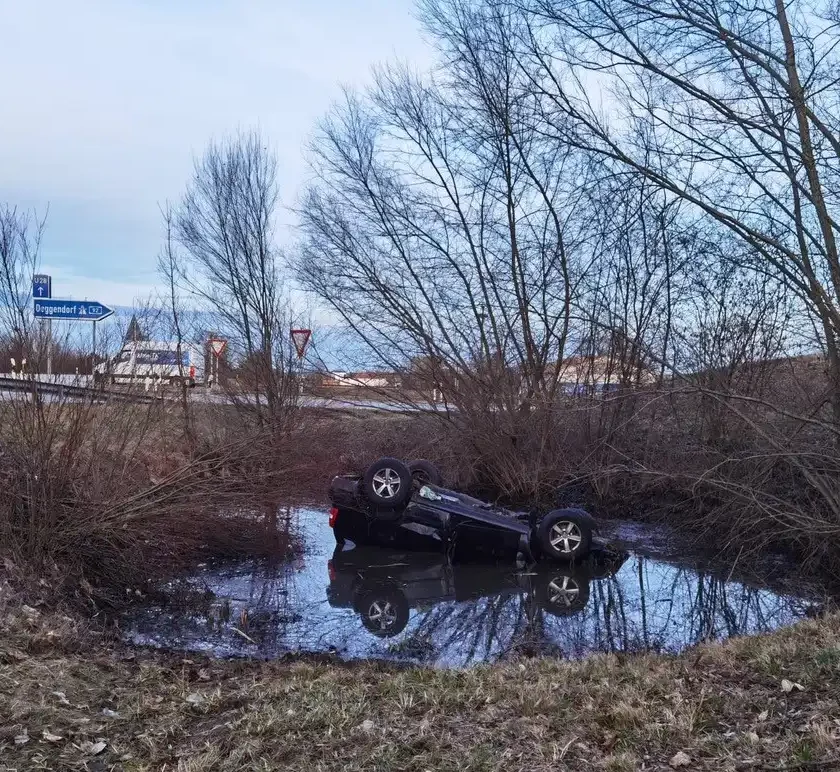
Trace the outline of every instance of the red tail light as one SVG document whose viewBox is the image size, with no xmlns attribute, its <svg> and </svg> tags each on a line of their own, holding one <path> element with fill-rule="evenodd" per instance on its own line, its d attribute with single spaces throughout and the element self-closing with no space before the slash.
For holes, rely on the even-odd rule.
<svg viewBox="0 0 840 772">
<path fill-rule="evenodd" d="M 334 528 L 339 512 L 338 508 L 334 507 L 329 510 L 329 527 Z"/>
<path fill-rule="evenodd" d="M 329 579 L 331 582 L 335 581 L 336 575 L 332 560 L 328 560 L 328 565 L 327 563 Z"/>
</svg>

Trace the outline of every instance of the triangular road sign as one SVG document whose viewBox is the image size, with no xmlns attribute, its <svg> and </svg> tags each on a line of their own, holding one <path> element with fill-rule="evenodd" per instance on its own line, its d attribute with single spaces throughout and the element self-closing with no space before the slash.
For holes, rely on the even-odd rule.
<svg viewBox="0 0 840 772">
<path fill-rule="evenodd" d="M 208 340 L 208 344 L 212 353 L 218 358 L 221 357 L 225 350 L 227 345 L 227 340 L 214 338 Z"/>
<path fill-rule="evenodd" d="M 291 329 L 291 337 L 297 353 L 298 358 L 302 358 L 307 347 L 311 334 L 311 329 Z"/>
</svg>

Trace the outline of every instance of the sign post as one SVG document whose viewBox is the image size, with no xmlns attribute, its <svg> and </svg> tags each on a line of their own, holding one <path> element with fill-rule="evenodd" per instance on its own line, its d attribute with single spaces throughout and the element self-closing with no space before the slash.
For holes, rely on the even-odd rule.
<svg viewBox="0 0 840 772">
<path fill-rule="evenodd" d="M 227 346 L 227 340 L 218 338 L 212 338 L 208 340 L 208 345 L 213 356 L 213 360 L 211 360 L 211 368 L 210 389 L 218 382 L 218 370 L 219 360 L 223 354 Z"/>
<path fill-rule="evenodd" d="M 51 292 L 51 276 L 43 274 L 35 274 L 33 277 L 33 282 L 32 297 L 40 299 L 49 299 L 52 297 Z"/>
<path fill-rule="evenodd" d="M 306 351 L 311 335 L 311 329 L 300 328 L 290 330 L 290 335 L 297 354 L 298 362 L 298 392 L 303 395 L 304 384 L 302 374 L 302 360 Z"/>
<path fill-rule="evenodd" d="M 44 299 L 48 299 L 52 297 L 51 292 L 51 276 L 44 274 L 33 274 L 32 294 L 33 298 Z M 51 377 L 52 371 L 52 322 L 49 320 L 45 323 L 47 336 L 47 375 Z"/>
</svg>

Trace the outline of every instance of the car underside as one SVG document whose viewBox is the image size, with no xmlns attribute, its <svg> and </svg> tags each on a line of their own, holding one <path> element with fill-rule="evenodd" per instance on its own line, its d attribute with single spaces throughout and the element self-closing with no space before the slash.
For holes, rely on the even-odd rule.
<svg viewBox="0 0 840 772">
<path fill-rule="evenodd" d="M 415 473 L 419 462 L 404 463 L 392 458 L 384 458 L 372 464 L 364 474 L 335 476 L 330 487 L 331 508 L 330 519 L 338 544 L 373 545 L 401 550 L 443 553 L 455 561 L 493 561 L 521 559 L 531 564 L 546 559 L 564 562 L 581 561 L 592 551 L 604 548 L 594 537 L 597 527 L 593 518 L 582 509 L 557 509 L 547 513 L 511 511 L 439 485 L 440 475 L 429 462 L 422 462 L 419 475 Z"/>
</svg>

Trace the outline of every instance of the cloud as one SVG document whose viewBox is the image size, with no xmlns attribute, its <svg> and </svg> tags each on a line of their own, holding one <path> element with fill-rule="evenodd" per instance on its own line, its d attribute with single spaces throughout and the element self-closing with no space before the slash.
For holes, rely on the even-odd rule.
<svg viewBox="0 0 840 772">
<path fill-rule="evenodd" d="M 78 300 L 95 300 L 109 306 L 142 307 L 155 295 L 154 274 L 149 275 L 146 281 L 118 281 L 71 273 L 67 269 L 45 264 L 41 268 L 42 272 L 53 276 L 52 292 L 54 297 Z"/>
<path fill-rule="evenodd" d="M 284 204 L 293 204 L 306 173 L 301 147 L 339 92 L 339 83 L 357 85 L 368 81 L 371 64 L 396 56 L 427 66 L 432 54 L 422 41 L 407 0 L 321 0 L 312 4 L 286 0 L 43 0 L 35 2 L 3 3 L 0 18 L 5 40 L 0 52 L 6 111 L 0 148 L 0 201 L 50 211 L 44 246 L 44 261 L 53 273 L 56 287 L 69 287 L 68 294 L 83 295 L 89 287 L 117 302 L 130 302 L 133 293 L 143 297 L 155 282 L 156 257 L 161 242 L 160 203 L 178 198 L 191 172 L 192 159 L 211 140 L 244 128 L 259 127 L 278 154 Z"/>
</svg>

